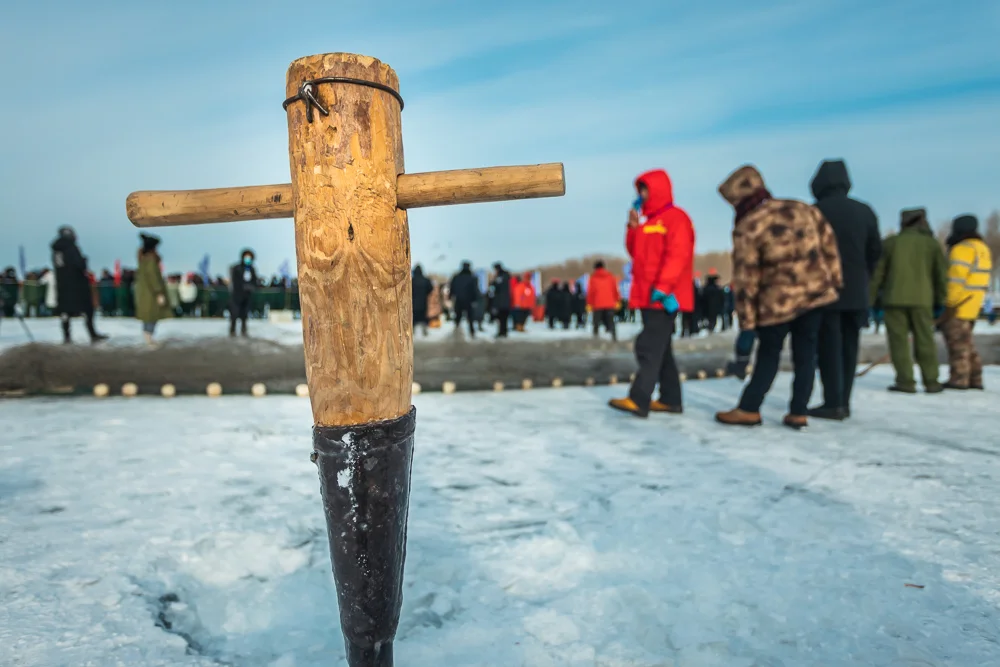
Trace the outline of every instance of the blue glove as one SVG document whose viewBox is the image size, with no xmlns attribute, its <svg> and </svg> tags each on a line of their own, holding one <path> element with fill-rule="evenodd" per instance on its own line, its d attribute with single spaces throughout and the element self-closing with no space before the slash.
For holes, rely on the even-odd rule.
<svg viewBox="0 0 1000 667">
<path fill-rule="evenodd" d="M 640 197 L 633 202 L 632 207 L 636 212 L 641 212 L 642 204 L 642 198 Z"/>
<path fill-rule="evenodd" d="M 659 290 L 654 288 L 653 290 L 651 299 L 653 303 L 658 303 L 663 306 L 667 313 L 676 313 L 679 309 L 679 304 L 674 294 L 666 294 Z"/>
<path fill-rule="evenodd" d="M 735 342 L 735 354 L 737 358 L 749 358 L 752 352 L 756 337 L 755 331 L 750 330 L 740 331 Z"/>
<path fill-rule="evenodd" d="M 935 320 L 940 319 L 943 315 L 945 311 L 945 307 L 943 305 L 939 305 L 934 307 L 933 312 L 933 317 Z"/>
</svg>

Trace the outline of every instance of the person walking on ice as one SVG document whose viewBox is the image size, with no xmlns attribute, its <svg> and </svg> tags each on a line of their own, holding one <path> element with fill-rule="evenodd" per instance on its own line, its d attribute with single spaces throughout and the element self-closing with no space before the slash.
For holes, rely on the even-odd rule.
<svg viewBox="0 0 1000 667">
<path fill-rule="evenodd" d="M 627 397 L 610 401 L 611 408 L 646 418 L 649 412 L 679 413 L 683 412 L 681 382 L 672 349 L 672 342 L 677 312 L 690 313 L 694 308 L 693 262 L 695 238 L 692 222 L 686 213 L 674 204 L 671 180 L 664 170 L 654 170 L 641 175 L 635 182 L 638 198 L 629 212 L 626 235 L 626 248 L 633 262 L 629 306 L 641 312 L 643 328 L 633 344 L 639 368 Z M 657 383 L 660 387 L 659 400 L 653 400 L 652 395 Z"/>
<path fill-rule="evenodd" d="M 139 252 L 135 286 L 136 317 L 142 322 L 144 338 L 148 346 L 157 347 L 153 337 L 157 321 L 171 316 L 171 310 L 167 300 L 166 285 L 160 267 L 161 259 L 157 251 L 160 239 L 152 235 L 141 234 L 142 247 Z"/>
<path fill-rule="evenodd" d="M 794 375 L 789 413 L 784 417 L 783 424 L 796 430 L 807 426 L 808 403 L 814 386 L 819 332 L 823 317 L 822 308 L 836 301 L 842 284 L 841 264 L 833 229 L 817 208 L 800 201 L 773 198 L 756 168 L 747 164 L 731 174 L 719 188 L 720 195 L 736 209 L 733 233 L 733 278 L 739 327 L 736 345 L 736 358 L 749 358 L 756 337 L 759 345 L 751 379 L 744 390 L 737 409 L 716 413 L 716 420 L 725 425 L 755 426 L 761 424 L 760 408 L 777 374 L 784 342 L 790 333 Z"/>
<path fill-rule="evenodd" d="M 946 242 L 949 249 L 949 260 L 946 309 L 941 319 L 941 327 L 947 345 L 950 369 L 949 379 L 942 385 L 947 389 L 960 390 L 983 389 L 983 365 L 972 336 L 974 326 L 985 301 L 993 268 L 990 250 L 978 232 L 978 221 L 973 215 L 962 215 L 953 220 L 951 232 Z"/>
<path fill-rule="evenodd" d="M 920 369 L 926 393 L 939 393 L 944 390 L 939 381 L 937 350 L 934 338 L 934 318 L 943 311 L 947 286 L 947 263 L 940 245 L 934 237 L 923 208 L 905 210 L 901 212 L 900 233 L 883 241 L 883 251 L 870 285 L 870 298 L 873 303 L 881 290 L 884 319 L 890 355 L 896 372 L 895 382 L 888 389 L 893 392 L 912 394 L 917 392 L 909 339 L 912 333 L 914 354 Z"/>
</svg>

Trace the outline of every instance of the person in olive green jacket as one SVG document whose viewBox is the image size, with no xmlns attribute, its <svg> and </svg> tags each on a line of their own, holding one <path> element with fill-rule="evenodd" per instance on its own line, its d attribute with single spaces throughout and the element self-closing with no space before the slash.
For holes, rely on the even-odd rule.
<svg viewBox="0 0 1000 667">
<path fill-rule="evenodd" d="M 136 316 L 143 324 L 143 331 L 146 342 L 149 346 L 154 347 L 153 335 L 157 321 L 170 317 L 170 309 L 167 299 L 166 285 L 160 269 L 161 260 L 156 249 L 161 239 L 153 236 L 140 234 L 143 245 L 139 252 L 134 291 L 136 310 Z"/>
<path fill-rule="evenodd" d="M 913 335 L 913 350 L 927 393 L 938 393 L 943 390 L 939 377 L 937 350 L 934 338 L 935 318 L 946 302 L 947 264 L 941 247 L 928 224 L 926 210 L 920 208 L 901 211 L 901 233 L 885 240 L 882 255 L 870 284 L 871 302 L 881 292 L 889 350 L 896 374 L 896 381 L 888 390 L 905 393 L 917 393 L 908 336 Z"/>
</svg>

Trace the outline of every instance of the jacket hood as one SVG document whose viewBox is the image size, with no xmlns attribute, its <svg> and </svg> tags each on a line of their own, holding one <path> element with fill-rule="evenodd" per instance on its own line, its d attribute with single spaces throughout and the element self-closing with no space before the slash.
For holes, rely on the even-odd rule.
<svg viewBox="0 0 1000 667">
<path fill-rule="evenodd" d="M 819 199 L 825 195 L 834 194 L 847 194 L 852 186 L 846 164 L 843 160 L 826 160 L 821 163 L 811 182 L 811 190 L 814 198 Z"/>
<path fill-rule="evenodd" d="M 729 175 L 718 189 L 721 196 L 730 204 L 735 207 L 743 200 L 753 195 L 765 187 L 764 181 L 759 171 L 752 165 L 744 165 Z"/>
<path fill-rule="evenodd" d="M 472 273 L 471 264 L 472 263 L 466 262 L 461 265 L 460 273 Z"/>
<path fill-rule="evenodd" d="M 75 246 L 76 244 L 74 238 L 66 236 L 59 236 L 51 245 L 52 251 L 65 251 Z"/>
<path fill-rule="evenodd" d="M 642 213 L 647 216 L 660 211 L 668 206 L 673 204 L 672 183 L 666 171 L 660 169 L 646 172 L 639 176 L 635 181 L 635 186 L 645 185 L 649 194 L 647 199 L 642 206 Z"/>
<path fill-rule="evenodd" d="M 423 271 L 421 266 L 417 265 L 413 270 L 413 276 L 414 278 L 423 277 L 424 275 Z"/>
<path fill-rule="evenodd" d="M 980 238 L 978 231 L 978 220 L 974 215 L 966 214 L 957 217 L 953 220 L 950 233 L 946 241 L 946 245 L 952 246 L 962 241 L 972 238 Z"/>
</svg>

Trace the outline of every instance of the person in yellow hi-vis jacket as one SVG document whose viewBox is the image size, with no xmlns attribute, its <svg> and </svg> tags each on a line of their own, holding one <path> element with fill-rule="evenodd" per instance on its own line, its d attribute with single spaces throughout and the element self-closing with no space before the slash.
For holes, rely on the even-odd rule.
<svg viewBox="0 0 1000 667">
<path fill-rule="evenodd" d="M 983 389 L 982 361 L 975 347 L 972 335 L 974 324 L 979 315 L 989 288 L 990 277 L 992 272 L 992 260 L 990 250 L 978 232 L 978 221 L 973 215 L 963 215 L 954 219 L 951 232 L 946 242 L 949 249 L 949 261 L 946 311 L 941 320 L 941 328 L 947 344 L 950 368 L 950 378 L 944 385 L 946 389 L 964 390 L 971 389 Z"/>
</svg>

